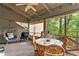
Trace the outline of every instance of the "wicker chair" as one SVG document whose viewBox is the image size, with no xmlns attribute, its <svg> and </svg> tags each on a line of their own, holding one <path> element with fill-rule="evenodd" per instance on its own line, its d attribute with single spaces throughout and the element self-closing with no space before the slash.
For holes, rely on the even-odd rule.
<svg viewBox="0 0 79 59">
<path fill-rule="evenodd" d="M 45 50 L 44 55 L 47 56 L 64 56 L 65 51 L 63 47 L 56 45 L 52 45 L 48 46 Z"/>
<path fill-rule="evenodd" d="M 35 41 L 36 40 L 34 35 L 32 38 L 32 43 L 34 47 L 34 55 L 37 55 L 37 53 Z"/>
<path fill-rule="evenodd" d="M 60 36 L 59 38 L 63 43 L 63 47 L 66 51 L 67 43 L 67 37 L 65 36 Z"/>
<path fill-rule="evenodd" d="M 33 41 L 34 51 L 34 55 L 39 56 L 45 55 L 44 54 L 43 52 L 44 50 L 43 51 L 44 47 L 43 46 L 36 43 L 35 41 L 36 39 L 34 35 L 33 37 Z"/>
<path fill-rule="evenodd" d="M 36 48 L 35 39 L 36 41 L 35 36 L 33 36 L 33 41 L 32 41 L 34 48 L 35 50 Z"/>
<path fill-rule="evenodd" d="M 44 56 L 45 46 L 41 45 L 40 45 L 36 43 L 36 55 L 39 56 Z"/>
</svg>

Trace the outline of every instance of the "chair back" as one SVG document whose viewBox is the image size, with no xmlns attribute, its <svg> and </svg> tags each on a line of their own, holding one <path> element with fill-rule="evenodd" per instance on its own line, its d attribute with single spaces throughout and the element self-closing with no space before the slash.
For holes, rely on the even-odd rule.
<svg viewBox="0 0 79 59">
<path fill-rule="evenodd" d="M 52 45 L 48 46 L 45 50 L 45 55 L 52 56 L 63 56 L 65 52 L 64 48 L 60 46 L 56 45 Z"/>
<path fill-rule="evenodd" d="M 65 36 L 60 36 L 60 38 L 59 38 L 63 43 L 63 47 L 66 51 L 67 43 L 67 37 Z"/>
<path fill-rule="evenodd" d="M 36 43 L 36 44 L 37 56 L 44 56 L 45 46 L 41 45 Z"/>
<path fill-rule="evenodd" d="M 43 32 L 42 30 L 41 35 L 40 37 L 44 37 L 44 30 Z"/>
</svg>

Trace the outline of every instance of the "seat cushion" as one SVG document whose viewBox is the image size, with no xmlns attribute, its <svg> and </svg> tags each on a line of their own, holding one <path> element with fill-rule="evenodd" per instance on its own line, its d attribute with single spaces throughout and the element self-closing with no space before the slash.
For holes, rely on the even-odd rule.
<svg viewBox="0 0 79 59">
<path fill-rule="evenodd" d="M 14 34 L 12 33 L 7 33 L 9 39 L 14 38 Z"/>
</svg>

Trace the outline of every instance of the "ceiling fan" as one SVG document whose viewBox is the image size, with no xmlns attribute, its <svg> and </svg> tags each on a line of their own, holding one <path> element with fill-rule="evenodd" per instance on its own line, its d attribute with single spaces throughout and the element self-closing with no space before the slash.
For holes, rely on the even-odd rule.
<svg viewBox="0 0 79 59">
<path fill-rule="evenodd" d="M 25 5 L 26 7 L 25 8 L 25 12 L 26 12 L 30 9 L 31 9 L 36 12 L 37 10 L 32 6 L 37 5 L 39 4 L 37 3 L 27 3 L 29 4 L 24 3 L 20 3 L 15 5 L 18 6 Z"/>
</svg>

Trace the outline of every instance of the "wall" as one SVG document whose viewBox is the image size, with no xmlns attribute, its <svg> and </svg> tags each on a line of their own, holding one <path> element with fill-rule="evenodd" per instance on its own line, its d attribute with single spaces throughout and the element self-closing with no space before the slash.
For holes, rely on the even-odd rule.
<svg viewBox="0 0 79 59">
<path fill-rule="evenodd" d="M 16 21 L 25 22 L 28 20 L 24 17 L 16 13 L 10 9 L 6 7 L 1 4 L 0 5 L 0 34 L 5 33 L 3 32 L 11 31 L 17 34 L 19 38 L 21 32 L 24 31 L 25 31 L 25 29 L 15 23 Z M 10 28 L 9 29 L 9 27 L 10 27 Z"/>
</svg>

